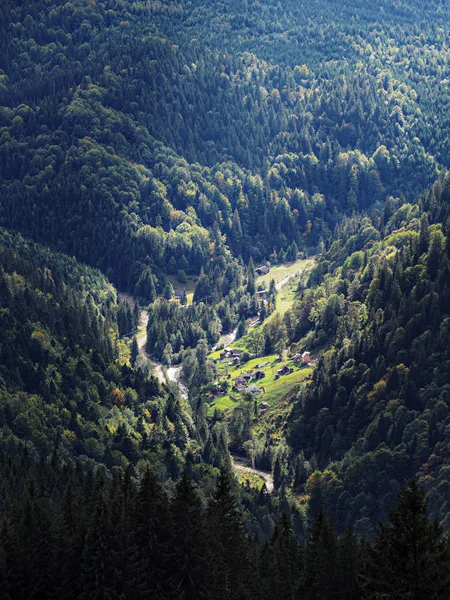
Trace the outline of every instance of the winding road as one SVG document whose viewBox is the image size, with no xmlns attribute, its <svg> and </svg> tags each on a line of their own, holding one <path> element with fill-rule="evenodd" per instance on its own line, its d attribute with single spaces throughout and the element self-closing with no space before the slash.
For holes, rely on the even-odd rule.
<svg viewBox="0 0 450 600">
<path fill-rule="evenodd" d="M 139 329 L 137 340 L 139 351 L 143 357 L 151 362 L 155 369 L 156 376 L 162 384 L 174 383 L 178 386 L 181 395 L 184 399 L 188 399 L 188 390 L 181 380 L 181 366 L 173 366 L 168 368 L 165 373 L 162 365 L 158 362 L 152 359 L 145 349 L 147 327 L 149 318 L 146 310 L 141 309 Z M 248 472 L 259 476 L 264 480 L 268 493 L 273 493 L 274 487 L 272 474 L 268 472 L 254 469 L 244 464 L 244 458 L 232 455 L 233 465 L 236 470 Z M 128 302 L 133 309 L 136 300 L 130 295 L 122 292 L 118 294 L 120 302 Z M 235 339 L 236 330 L 229 334 L 231 343 Z"/>
<path fill-rule="evenodd" d="M 167 369 L 167 377 L 162 364 L 154 360 L 146 351 L 147 328 L 149 317 L 147 311 L 141 308 L 139 328 L 137 338 L 138 348 L 140 353 L 143 357 L 151 362 L 155 370 L 155 373 L 160 383 L 167 385 L 172 382 L 177 385 L 183 398 L 188 399 L 188 390 L 181 380 L 181 366 L 172 366 Z M 121 292 L 118 295 L 121 302 L 128 302 L 132 308 L 135 306 L 135 299 L 129 294 Z"/>
<path fill-rule="evenodd" d="M 254 469 L 244 464 L 244 460 L 241 456 L 231 455 L 233 460 L 233 465 L 235 469 L 242 471 L 251 473 L 260 476 L 264 480 L 268 493 L 273 493 L 274 489 L 274 486 L 272 474 L 266 471 L 262 471 L 257 469 Z"/>
</svg>

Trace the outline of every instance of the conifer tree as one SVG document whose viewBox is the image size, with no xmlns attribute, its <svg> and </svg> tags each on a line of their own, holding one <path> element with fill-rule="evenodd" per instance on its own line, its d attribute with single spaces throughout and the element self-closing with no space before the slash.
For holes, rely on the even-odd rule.
<svg viewBox="0 0 450 600">
<path fill-rule="evenodd" d="M 172 299 L 174 294 L 174 290 L 172 285 L 170 281 L 168 281 L 165 286 L 163 294 L 165 299 L 168 300 Z"/>
<path fill-rule="evenodd" d="M 152 472 L 148 469 L 143 477 L 135 497 L 131 528 L 130 542 L 132 549 L 132 559 L 134 576 L 131 585 L 134 591 L 133 596 L 137 598 L 147 598 L 152 597 L 164 599 L 167 595 L 166 577 L 168 538 L 168 502 L 164 493 Z"/>
<path fill-rule="evenodd" d="M 131 349 L 130 362 L 132 367 L 134 368 L 136 363 L 137 358 L 139 354 L 139 350 L 137 340 L 135 336 L 134 336 L 132 340 Z"/>
<path fill-rule="evenodd" d="M 209 590 L 214 600 L 236 600 L 245 598 L 245 588 L 244 584 L 246 568 L 247 544 L 236 501 L 231 488 L 231 481 L 227 472 L 222 469 L 218 481 L 216 491 L 207 511 L 207 526 L 210 533 L 209 542 L 209 552 L 211 568 L 209 586 Z"/>
<path fill-rule="evenodd" d="M 354 531 L 353 527 L 349 526 L 345 530 L 343 534 L 338 540 L 337 567 L 337 574 L 340 592 L 340 597 L 344 600 L 358 600 L 362 597 L 358 578 L 361 566 L 361 551 L 359 541 Z"/>
<path fill-rule="evenodd" d="M 298 596 L 298 592 L 300 583 L 301 567 L 301 558 L 297 541 L 290 522 L 289 516 L 284 512 L 276 525 L 271 545 L 271 559 L 269 567 L 270 571 L 270 593 L 271 597 L 281 600 L 295 600 Z"/>
<path fill-rule="evenodd" d="M 336 563 L 337 559 L 337 539 L 334 527 L 330 520 L 324 514 L 321 507 L 310 528 L 306 543 L 305 570 L 303 588 L 303 597 L 307 600 L 332 600 L 338 597 L 338 589 Z"/>
<path fill-rule="evenodd" d="M 206 585 L 208 567 L 206 552 L 206 535 L 200 501 L 192 483 L 184 473 L 177 486 L 176 495 L 171 505 L 170 518 L 172 536 L 171 543 L 171 553 L 168 560 L 171 598 L 187 600 L 196 599 L 201 600 L 208 597 Z"/>
<path fill-rule="evenodd" d="M 429 522 L 425 492 L 419 487 L 416 480 L 412 480 L 407 487 L 401 490 L 393 507 L 389 512 L 389 523 L 380 524 L 378 534 L 374 544 L 369 550 L 362 580 L 365 593 L 370 600 L 383 597 L 395 599 L 428 600 L 445 600 L 450 598 L 450 553 L 448 540 L 443 536 L 441 527 L 436 521 Z"/>
</svg>

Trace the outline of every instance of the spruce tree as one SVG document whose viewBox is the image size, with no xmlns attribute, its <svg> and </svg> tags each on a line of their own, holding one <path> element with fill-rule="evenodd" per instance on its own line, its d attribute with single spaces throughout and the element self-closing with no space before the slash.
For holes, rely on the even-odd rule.
<svg viewBox="0 0 450 600">
<path fill-rule="evenodd" d="M 389 523 L 379 525 L 379 530 L 374 545 L 369 551 L 362 580 L 365 593 L 369 599 L 382 598 L 421 600 L 445 600 L 450 598 L 450 553 L 448 539 L 444 538 L 441 527 L 437 521 L 429 522 L 425 492 L 419 487 L 416 480 L 412 480 L 409 485 L 401 490 L 393 507 L 389 512 Z"/>
<path fill-rule="evenodd" d="M 247 543 L 236 501 L 232 492 L 230 477 L 226 471 L 222 469 L 218 482 L 216 491 L 207 511 L 207 526 L 210 533 L 209 542 L 209 550 L 210 572 L 209 590 L 214 600 L 236 600 L 245 598 L 245 588 L 244 584 L 246 571 Z"/>
<path fill-rule="evenodd" d="M 134 336 L 132 341 L 131 348 L 130 362 L 132 367 L 134 368 L 136 363 L 137 358 L 139 354 L 139 350 L 137 340 L 135 336 Z"/>
<path fill-rule="evenodd" d="M 148 469 L 143 477 L 135 497 L 131 525 L 130 539 L 131 555 L 130 560 L 133 565 L 133 579 L 130 586 L 133 591 L 133 598 L 157 598 L 162 600 L 167 597 L 167 587 L 166 578 L 167 574 L 168 526 L 168 503 L 167 498 L 152 472 Z"/>
<path fill-rule="evenodd" d="M 333 523 L 324 515 L 321 507 L 310 528 L 306 543 L 305 568 L 303 587 L 303 598 L 306 600 L 332 600 L 339 597 L 338 593 L 337 570 L 337 538 Z"/>
<path fill-rule="evenodd" d="M 192 483 L 184 473 L 177 487 L 176 495 L 171 505 L 170 518 L 172 538 L 171 543 L 171 551 L 168 562 L 169 568 L 169 580 L 171 591 L 171 598 L 183 600 L 200 600 L 208 598 L 206 586 L 208 566 L 206 552 L 206 536 L 200 500 Z"/>
<path fill-rule="evenodd" d="M 270 564 L 267 565 L 270 573 L 270 596 L 279 600 L 296 600 L 300 583 L 301 569 L 301 558 L 299 550 L 299 546 L 292 528 L 289 516 L 284 512 L 281 517 L 280 521 L 276 525 L 271 545 L 271 557 Z"/>
</svg>

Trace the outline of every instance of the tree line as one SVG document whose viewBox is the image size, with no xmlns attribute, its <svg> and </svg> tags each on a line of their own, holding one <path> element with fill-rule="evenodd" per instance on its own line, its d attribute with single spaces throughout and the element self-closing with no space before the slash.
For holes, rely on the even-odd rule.
<svg viewBox="0 0 450 600">
<path fill-rule="evenodd" d="M 428 520 L 425 494 L 414 480 L 399 492 L 395 505 L 390 509 L 388 522 L 381 524 L 373 541 L 358 538 L 350 527 L 339 537 L 331 521 L 320 508 L 304 538 L 299 542 L 287 513 L 282 513 L 270 538 L 263 542 L 250 538 L 244 528 L 241 505 L 232 476 L 222 471 L 206 499 L 188 473 L 182 474 L 169 497 L 150 469 L 146 470 L 136 486 L 125 472 L 108 481 L 100 473 L 60 464 L 56 459 L 33 464 L 26 455 L 15 460 L 0 453 L 2 479 L 13 484 L 8 494 L 3 488 L 0 498 L 3 510 L 0 534 L 0 577 L 2 598 L 147 598 L 167 599 L 192 598 L 236 599 L 301 598 L 319 600 L 374 600 L 380 597 L 446 600 L 450 594 L 450 547 L 438 524 Z"/>
</svg>

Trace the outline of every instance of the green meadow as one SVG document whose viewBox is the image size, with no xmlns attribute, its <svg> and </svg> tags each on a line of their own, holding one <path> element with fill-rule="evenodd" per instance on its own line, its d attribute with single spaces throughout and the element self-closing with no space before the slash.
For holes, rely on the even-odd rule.
<svg viewBox="0 0 450 600">
<path fill-rule="evenodd" d="M 209 413 L 213 414 L 216 409 L 225 410 L 238 406 L 242 402 L 249 402 L 243 398 L 246 392 L 238 392 L 232 389 L 235 379 L 248 371 L 261 371 L 265 372 L 265 377 L 258 381 L 251 381 L 250 384 L 256 384 L 262 391 L 257 395 L 252 395 L 259 406 L 263 401 L 269 405 L 268 414 L 283 397 L 290 393 L 297 385 L 305 381 L 312 373 L 312 367 L 298 365 L 291 359 L 279 361 L 276 354 L 253 359 L 242 365 L 235 366 L 230 364 L 229 358 L 222 361 L 218 360 L 219 351 L 213 354 L 210 358 L 217 358 L 216 366 L 218 373 L 218 381 L 228 380 L 230 387 L 226 396 L 219 396 L 209 401 Z M 292 373 L 280 376 L 276 379 L 277 371 L 285 365 L 293 369 Z M 233 344 L 233 348 L 238 346 Z"/>
</svg>

